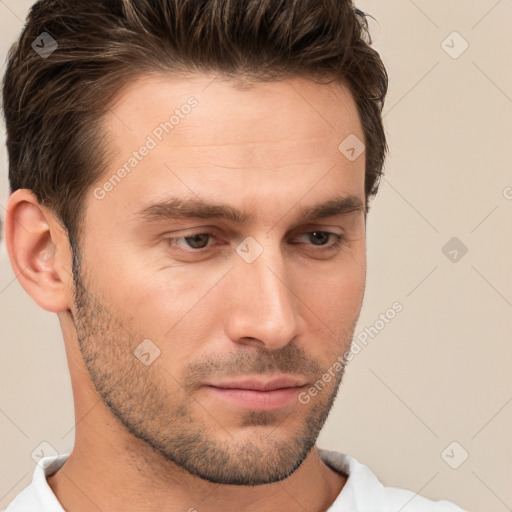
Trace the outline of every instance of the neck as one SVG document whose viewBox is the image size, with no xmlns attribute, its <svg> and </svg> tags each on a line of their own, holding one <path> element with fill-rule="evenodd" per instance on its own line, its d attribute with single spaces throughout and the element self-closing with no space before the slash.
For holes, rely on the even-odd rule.
<svg viewBox="0 0 512 512">
<path fill-rule="evenodd" d="M 87 377 L 83 362 L 77 353 L 68 360 L 70 365 L 77 365 L 71 373 L 75 408 L 75 439 L 74 448 L 65 464 L 53 475 L 46 480 L 64 509 L 76 512 L 88 512 L 99 509 L 104 512 L 138 512 L 143 509 L 148 512 L 177 511 L 240 512 L 261 512 L 271 510 L 289 511 L 306 510 L 320 512 L 326 511 L 345 485 L 346 477 L 336 472 L 323 463 L 315 446 L 297 470 L 284 480 L 270 484 L 251 486 L 221 485 L 202 480 L 169 461 L 145 442 L 131 434 L 111 413 L 92 386 L 83 385 Z"/>
<path fill-rule="evenodd" d="M 202 480 L 165 459 L 146 443 L 118 427 L 119 432 L 115 433 L 112 425 L 105 425 L 100 429 L 93 429 L 87 416 L 78 424 L 75 436 L 75 448 L 59 471 L 47 479 L 51 488 L 64 509 L 82 512 L 99 509 L 105 512 L 121 511 L 126 512 L 145 510 L 149 512 L 180 511 L 237 512 L 241 510 L 252 512 L 275 510 L 287 511 L 308 510 L 322 512 L 328 509 L 341 491 L 347 478 L 332 470 L 321 460 L 316 445 L 310 452 L 299 468 L 287 478 L 279 482 L 255 486 L 221 485 Z"/>
</svg>

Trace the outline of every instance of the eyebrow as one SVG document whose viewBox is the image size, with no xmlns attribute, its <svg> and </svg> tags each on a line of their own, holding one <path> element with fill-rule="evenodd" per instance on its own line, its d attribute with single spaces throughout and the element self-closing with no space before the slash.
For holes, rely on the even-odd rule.
<svg viewBox="0 0 512 512">
<path fill-rule="evenodd" d="M 251 220 L 252 216 L 248 212 L 243 212 L 229 205 L 207 203 L 198 199 L 185 199 L 177 197 L 171 197 L 166 200 L 148 205 L 135 213 L 135 217 L 140 217 L 146 222 L 155 222 L 165 220 L 194 219 L 193 218 L 226 220 L 236 224 L 244 224 Z M 301 208 L 298 213 L 297 220 L 303 222 L 339 215 L 345 215 L 357 211 L 365 212 L 365 206 L 359 197 L 354 195 L 336 196 L 324 202 Z"/>
</svg>

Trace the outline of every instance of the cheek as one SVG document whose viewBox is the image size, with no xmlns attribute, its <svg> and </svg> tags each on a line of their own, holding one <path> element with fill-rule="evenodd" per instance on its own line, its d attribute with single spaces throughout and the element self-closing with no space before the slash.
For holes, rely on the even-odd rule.
<svg viewBox="0 0 512 512">
<path fill-rule="evenodd" d="M 211 281 L 205 277 L 201 280 L 197 273 L 187 272 L 177 272 L 167 269 L 157 273 L 139 272 L 126 273 L 123 278 L 124 285 L 111 298 L 123 308 L 131 329 L 140 336 L 151 339 L 163 350 L 173 344 L 173 358 L 179 358 L 179 353 L 190 352 L 197 343 L 205 337 L 205 333 L 211 332 L 217 313 L 218 303 L 214 304 L 209 300 L 208 291 L 219 278 Z"/>
<path fill-rule="evenodd" d="M 341 349 L 349 346 L 361 308 L 364 294 L 366 275 L 366 266 L 363 258 L 356 264 L 353 260 L 350 265 L 341 263 L 336 269 L 323 273 L 303 274 L 301 282 L 299 296 L 304 303 L 301 307 L 301 314 L 306 321 L 308 332 L 313 333 L 315 337 L 321 337 L 332 348 L 332 354 L 339 354 Z"/>
<path fill-rule="evenodd" d="M 349 276 L 343 275 L 332 277 L 327 280 L 319 280 L 308 285 L 302 296 L 306 298 L 305 302 L 316 316 L 323 321 L 334 331 L 341 326 L 351 325 L 358 316 L 360 309 L 364 292 L 364 276 L 354 273 Z"/>
<path fill-rule="evenodd" d="M 358 246 L 345 250 L 345 255 L 323 266 L 317 266 L 305 267 L 295 278 L 301 292 L 300 296 L 305 298 L 307 303 L 311 302 L 311 306 L 318 304 L 323 311 L 343 311 L 345 316 L 350 320 L 351 314 L 359 310 L 363 295 L 366 281 L 366 259 L 364 245 L 359 243 Z"/>
</svg>

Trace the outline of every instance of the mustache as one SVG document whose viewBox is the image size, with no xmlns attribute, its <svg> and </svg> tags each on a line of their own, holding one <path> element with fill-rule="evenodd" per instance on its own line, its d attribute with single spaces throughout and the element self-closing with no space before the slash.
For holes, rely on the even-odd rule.
<svg viewBox="0 0 512 512">
<path fill-rule="evenodd" d="M 207 356 L 204 360 L 191 363 L 184 370 L 184 389 L 189 392 L 201 386 L 203 382 L 212 378 L 227 377 L 235 377 L 278 374 L 287 374 L 304 377 L 308 381 L 313 380 L 326 371 L 326 365 L 307 356 L 303 348 L 289 343 L 277 350 L 256 349 L 254 348 L 246 349 L 242 352 Z"/>
</svg>

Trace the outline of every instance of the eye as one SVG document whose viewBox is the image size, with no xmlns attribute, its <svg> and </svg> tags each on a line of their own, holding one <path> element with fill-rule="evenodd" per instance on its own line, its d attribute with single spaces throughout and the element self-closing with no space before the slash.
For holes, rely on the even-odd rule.
<svg viewBox="0 0 512 512">
<path fill-rule="evenodd" d="M 329 231 L 324 231 L 317 230 L 313 231 L 309 231 L 303 235 L 309 237 L 313 241 L 313 245 L 323 246 L 327 244 L 328 241 L 334 237 L 336 241 L 331 246 L 336 244 L 337 242 L 341 240 L 342 236 L 336 233 L 332 233 Z"/>
<path fill-rule="evenodd" d="M 181 246 L 183 245 L 176 242 L 184 240 L 189 248 L 194 250 L 192 251 L 185 250 L 184 252 L 199 252 L 207 247 L 208 239 L 214 236 L 213 233 L 207 232 L 195 232 L 197 233 L 192 233 L 185 236 L 174 238 L 168 238 L 169 245 L 174 246 Z"/>
<path fill-rule="evenodd" d="M 211 238 L 215 238 L 214 234 L 210 232 L 194 232 L 181 237 L 170 238 L 166 239 L 170 247 L 187 254 L 199 254 L 205 251 L 212 245 L 207 244 Z M 329 251 L 338 249 L 344 240 L 343 235 L 331 232 L 319 230 L 314 230 L 301 234 L 298 238 L 303 237 L 307 237 L 314 242 L 309 244 L 322 250 Z M 291 241 L 292 245 L 296 245 L 301 242 Z M 334 242 L 329 245 L 328 241 L 334 238 Z M 182 240 L 185 244 L 181 243 Z"/>
<path fill-rule="evenodd" d="M 325 250 L 333 250 L 339 247 L 343 241 L 344 237 L 336 233 L 325 231 L 317 230 L 313 230 L 315 231 L 310 231 L 303 234 L 300 236 L 305 236 L 314 242 L 311 245 L 319 247 L 323 249 L 326 245 Z M 328 240 L 332 239 L 334 236 L 335 241 L 329 245 L 327 244 Z"/>
</svg>

